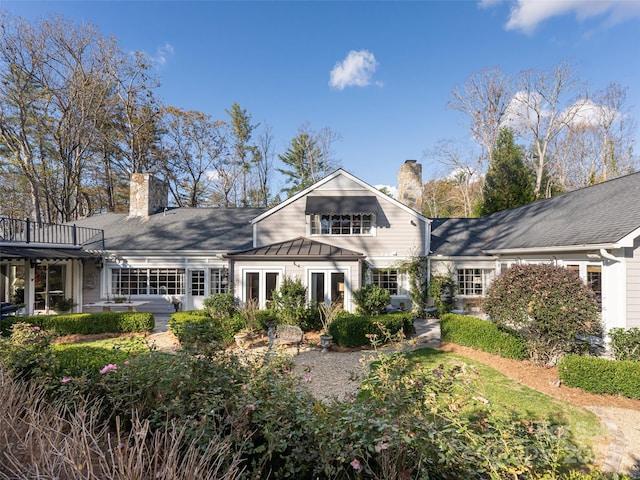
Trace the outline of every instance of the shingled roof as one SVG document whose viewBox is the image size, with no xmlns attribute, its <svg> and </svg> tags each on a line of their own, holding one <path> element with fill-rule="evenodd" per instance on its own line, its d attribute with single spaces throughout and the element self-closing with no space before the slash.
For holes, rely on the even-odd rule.
<svg viewBox="0 0 640 480">
<path fill-rule="evenodd" d="M 478 255 L 485 252 L 522 249 L 580 247 L 594 245 L 613 245 L 640 228 L 640 173 L 634 173 L 568 193 L 476 219 L 439 219 L 432 224 L 432 252 L 437 255 L 450 256 Z"/>
<path fill-rule="evenodd" d="M 226 252 L 243 250 L 252 246 L 252 228 L 250 221 L 267 210 L 263 208 L 175 208 L 146 217 L 131 217 L 127 214 L 108 213 L 94 216 L 73 222 L 79 226 L 103 229 L 105 237 L 105 249 L 111 251 L 133 251 L 148 252 L 171 251 L 193 251 Z"/>
</svg>

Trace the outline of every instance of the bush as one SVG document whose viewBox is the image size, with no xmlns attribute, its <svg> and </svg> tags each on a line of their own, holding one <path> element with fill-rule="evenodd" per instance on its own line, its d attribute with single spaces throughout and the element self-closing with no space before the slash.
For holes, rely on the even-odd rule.
<svg viewBox="0 0 640 480">
<path fill-rule="evenodd" d="M 408 336 L 412 330 L 414 318 L 414 314 L 407 312 L 380 315 L 375 317 L 351 315 L 353 316 L 340 316 L 333 321 L 329 327 L 329 332 L 333 337 L 333 342 L 337 345 L 344 347 L 354 347 L 371 345 L 372 341 L 371 335 L 375 335 L 379 339 L 384 339 L 385 335 L 394 336 L 400 332 Z"/>
<path fill-rule="evenodd" d="M 229 293 L 216 293 L 205 299 L 204 304 L 205 309 L 213 319 L 231 318 L 237 311 L 233 294 Z"/>
<path fill-rule="evenodd" d="M 369 284 L 364 286 L 360 289 L 353 292 L 353 298 L 357 306 L 357 313 L 364 315 L 379 315 L 390 302 L 391 296 L 388 290 L 382 288 L 374 284 Z"/>
<path fill-rule="evenodd" d="M 2 334 L 5 335 L 12 324 L 18 321 L 49 330 L 61 335 L 82 334 L 120 333 L 151 332 L 155 326 L 154 314 L 142 312 L 100 312 L 96 313 L 64 314 L 60 315 L 42 315 L 19 317 L 12 318 L 11 322 L 2 321 Z"/>
<path fill-rule="evenodd" d="M 577 337 L 601 336 L 600 308 L 593 291 L 581 281 L 575 273 L 564 268 L 546 264 L 537 265 L 514 265 L 500 275 L 488 289 L 485 301 L 485 311 L 497 325 L 503 328 L 514 329 L 526 338 L 528 348 L 535 363 L 554 365 L 563 354 L 582 352 L 585 344 Z"/>
<path fill-rule="evenodd" d="M 308 331 L 310 322 L 317 313 L 311 310 L 307 305 L 307 289 L 299 278 L 293 279 L 285 276 L 279 288 L 273 292 L 273 297 L 271 307 L 277 318 L 279 324 L 299 325 L 303 330 Z"/>
<path fill-rule="evenodd" d="M 505 358 L 524 359 L 529 356 L 524 339 L 513 333 L 501 330 L 494 323 L 473 317 L 454 314 L 444 314 L 440 321 L 441 337 L 442 341 L 467 346 L 498 355 Z"/>
<path fill-rule="evenodd" d="M 615 356 L 616 360 L 623 360 L 640 362 L 640 328 L 634 328 L 627 329 L 619 328 L 613 328 L 609 333 L 611 340 L 611 346 Z"/>
<path fill-rule="evenodd" d="M 246 320 L 237 312 L 231 317 L 213 319 L 208 312 L 203 310 L 194 311 L 176 312 L 170 316 L 168 325 L 170 330 L 178 339 L 183 348 L 190 350 L 200 350 L 204 348 L 216 348 L 229 345 L 234 341 L 233 336 L 246 327 Z"/>
<path fill-rule="evenodd" d="M 54 362 L 51 346 L 54 336 L 51 332 L 47 332 L 40 327 L 31 325 L 23 322 L 13 324 L 10 338 L 0 338 L 0 366 L 17 379 L 28 379 L 42 377 L 50 374 L 53 368 Z"/>
<path fill-rule="evenodd" d="M 597 394 L 621 395 L 629 398 L 640 399 L 640 363 L 628 361 L 617 361 L 594 357 L 586 357 L 575 355 L 565 355 L 558 364 L 559 373 L 561 381 L 568 386 L 575 387 Z"/>
</svg>

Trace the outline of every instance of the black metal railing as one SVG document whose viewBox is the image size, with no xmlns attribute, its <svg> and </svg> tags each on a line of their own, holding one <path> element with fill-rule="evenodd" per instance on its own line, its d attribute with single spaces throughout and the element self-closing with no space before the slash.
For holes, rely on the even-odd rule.
<svg viewBox="0 0 640 480">
<path fill-rule="evenodd" d="M 82 246 L 94 243 L 99 243 L 102 249 L 104 245 L 104 231 L 100 229 L 57 224 L 37 223 L 27 219 L 14 219 L 6 217 L 0 217 L 0 242 L 30 243 L 45 244 Z"/>
</svg>

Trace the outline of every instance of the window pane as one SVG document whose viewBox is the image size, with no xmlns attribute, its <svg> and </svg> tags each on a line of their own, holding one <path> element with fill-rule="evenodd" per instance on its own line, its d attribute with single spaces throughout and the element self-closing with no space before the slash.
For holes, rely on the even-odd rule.
<svg viewBox="0 0 640 480">
<path fill-rule="evenodd" d="M 398 270 L 372 270 L 372 283 L 376 285 L 389 291 L 391 295 L 398 295 Z"/>
<path fill-rule="evenodd" d="M 270 302 L 273 298 L 273 291 L 277 290 L 278 284 L 278 272 L 266 272 L 266 300 Z"/>
<path fill-rule="evenodd" d="M 253 301 L 251 300 L 259 301 L 259 272 L 246 272 L 246 297 L 245 301 L 248 302 Z"/>
<path fill-rule="evenodd" d="M 224 268 L 220 268 L 216 269 L 210 269 L 210 294 L 227 293 L 228 285 L 228 269 Z"/>
<path fill-rule="evenodd" d="M 374 224 L 374 218 L 373 214 L 344 214 L 322 215 L 312 214 L 310 217 L 310 231 L 312 235 L 370 235 Z"/>
</svg>

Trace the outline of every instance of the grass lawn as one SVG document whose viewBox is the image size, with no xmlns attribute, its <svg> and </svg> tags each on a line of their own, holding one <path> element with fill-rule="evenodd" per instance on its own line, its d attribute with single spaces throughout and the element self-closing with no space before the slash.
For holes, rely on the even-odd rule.
<svg viewBox="0 0 640 480">
<path fill-rule="evenodd" d="M 606 433 L 597 416 L 589 410 L 541 393 L 510 379 L 501 373 L 484 364 L 465 357 L 428 348 L 423 348 L 407 354 L 408 358 L 414 363 L 417 368 L 431 371 L 441 365 L 448 366 L 464 366 L 467 371 L 476 373 L 470 373 L 469 377 L 473 379 L 470 386 L 476 391 L 477 396 L 488 400 L 490 405 L 499 412 L 516 412 L 520 418 L 546 420 L 556 425 L 564 426 L 576 442 L 582 445 L 589 445 L 593 446 L 595 441 L 604 437 Z"/>
</svg>

